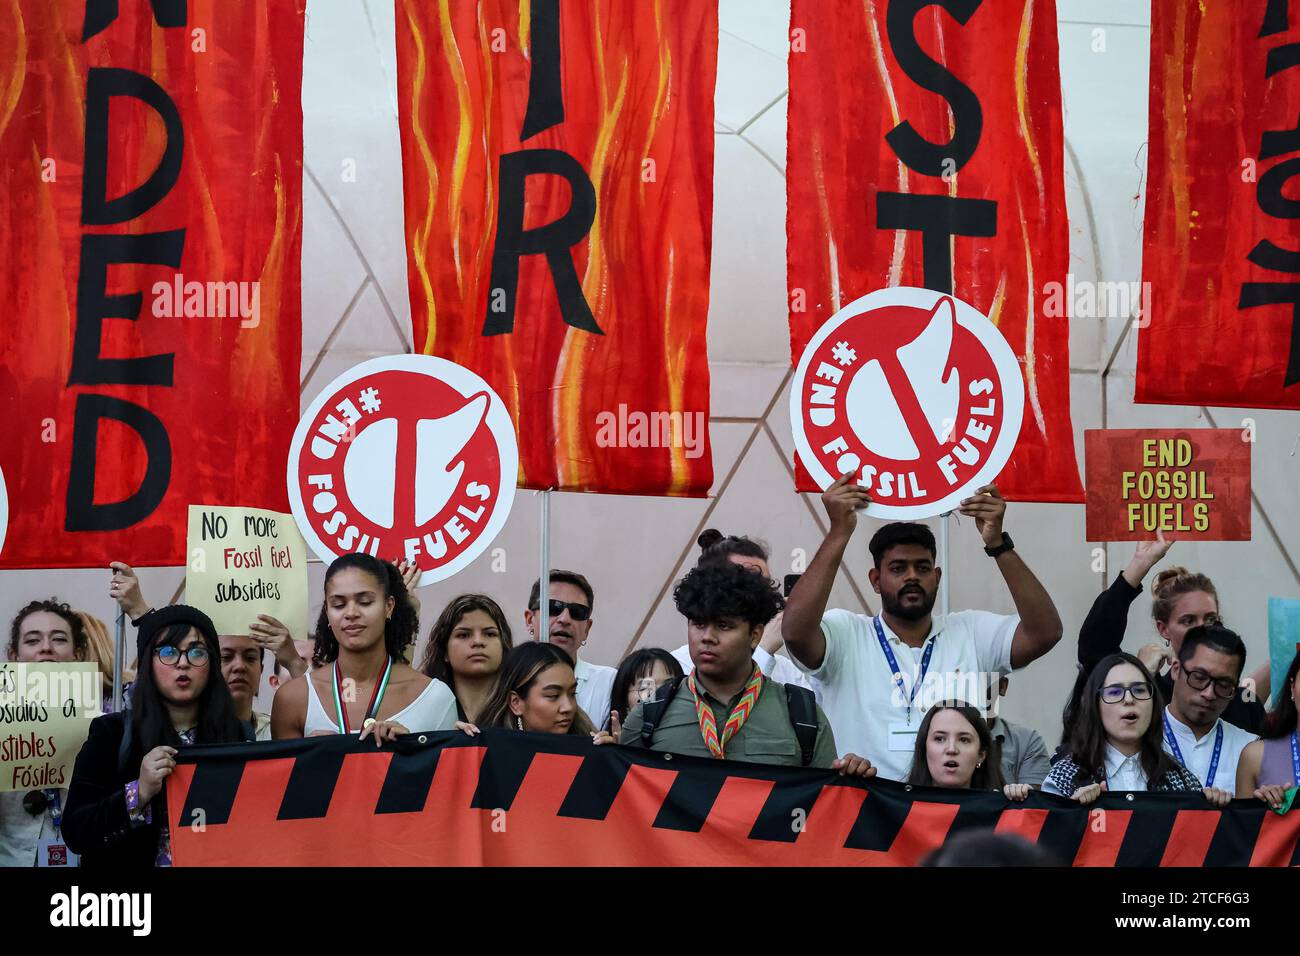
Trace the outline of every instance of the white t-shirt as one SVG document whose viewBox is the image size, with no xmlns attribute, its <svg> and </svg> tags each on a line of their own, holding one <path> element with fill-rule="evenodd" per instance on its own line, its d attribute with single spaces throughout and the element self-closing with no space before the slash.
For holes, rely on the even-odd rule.
<svg viewBox="0 0 1300 956">
<path fill-rule="evenodd" d="M 896 637 L 881 617 L 882 632 L 895 656 L 906 692 L 901 691 L 877 637 L 873 617 L 835 608 L 824 614 L 820 625 L 826 640 L 826 654 L 819 669 L 808 668 L 790 648 L 791 660 L 822 689 L 822 704 L 832 727 L 840 756 L 850 752 L 869 759 L 884 779 L 905 780 L 911 768 L 916 729 L 928 708 L 939 701 L 961 699 L 979 708 L 986 707 L 992 675 L 1011 672 L 1011 645 L 1020 617 L 970 609 L 935 618 L 924 646 L 913 649 Z M 924 681 L 908 706 L 926 646 L 934 647 Z"/>
<path fill-rule="evenodd" d="M 613 667 L 592 664 L 578 659 L 575 668 L 578 704 L 598 731 L 602 728 L 609 714 L 612 690 L 617 671 Z"/>
<path fill-rule="evenodd" d="M 456 699 L 450 687 L 438 679 L 432 679 L 416 698 L 404 708 L 386 719 L 400 724 L 412 732 L 449 730 L 454 729 L 457 718 Z M 306 677 L 309 694 L 303 734 L 308 736 L 317 731 L 337 733 L 338 727 L 325 711 L 309 673 Z M 353 728 L 354 732 L 360 734 L 361 728 Z"/>
<path fill-rule="evenodd" d="M 778 654 L 771 654 L 760 646 L 755 649 L 752 655 L 753 659 L 765 676 L 783 684 L 794 684 L 813 691 L 818 703 L 821 704 L 821 688 L 808 679 L 805 675 L 788 657 Z M 689 675 L 695 667 L 689 652 L 689 645 L 685 644 L 672 651 L 672 655 L 682 667 L 684 672 Z"/>
<path fill-rule="evenodd" d="M 1190 728 L 1183 724 L 1166 707 L 1165 714 L 1178 745 L 1184 766 L 1207 787 L 1212 786 L 1235 795 L 1235 788 L 1237 769 L 1241 754 L 1246 745 L 1257 739 L 1257 736 L 1222 720 L 1198 741 Z M 1213 755 L 1218 726 L 1224 729 L 1223 743 L 1213 784 L 1207 780 Z M 1165 751 L 1177 757 L 1169 742 L 1161 727 Z"/>
</svg>

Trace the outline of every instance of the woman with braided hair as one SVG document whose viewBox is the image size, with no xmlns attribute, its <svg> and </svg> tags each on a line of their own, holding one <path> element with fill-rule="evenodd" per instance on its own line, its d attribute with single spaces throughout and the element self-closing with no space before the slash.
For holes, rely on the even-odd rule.
<svg viewBox="0 0 1300 956">
<path fill-rule="evenodd" d="M 453 729 L 456 721 L 456 698 L 447 684 L 419 673 L 405 662 L 405 652 L 416 636 L 419 621 L 400 571 L 392 564 L 363 553 L 350 553 L 337 558 L 328 567 L 324 588 L 325 598 L 315 630 L 313 670 L 284 684 L 275 695 L 272 712 L 272 735 L 278 739 L 337 733 L 359 733 L 363 739 L 371 735 L 378 746 L 402 733 Z"/>
</svg>

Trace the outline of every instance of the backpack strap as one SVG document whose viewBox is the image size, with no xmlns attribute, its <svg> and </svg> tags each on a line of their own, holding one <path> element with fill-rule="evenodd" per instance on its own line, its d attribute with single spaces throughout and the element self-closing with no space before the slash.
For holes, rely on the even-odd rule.
<svg viewBox="0 0 1300 956">
<path fill-rule="evenodd" d="M 642 743 L 645 748 L 651 749 L 654 732 L 657 726 L 661 723 L 665 713 L 676 694 L 680 681 L 674 681 L 670 680 L 660 687 L 654 699 L 645 702 L 641 705 L 641 709 L 643 722 L 641 732 Z"/>
<path fill-rule="evenodd" d="M 816 700 L 812 691 L 796 684 L 784 684 L 790 721 L 795 732 L 801 753 L 801 765 L 807 767 L 812 764 L 819 727 Z"/>
</svg>

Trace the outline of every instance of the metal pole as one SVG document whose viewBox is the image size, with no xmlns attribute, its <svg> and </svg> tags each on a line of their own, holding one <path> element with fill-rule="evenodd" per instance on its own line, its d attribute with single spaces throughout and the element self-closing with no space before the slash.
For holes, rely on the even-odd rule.
<svg viewBox="0 0 1300 956">
<path fill-rule="evenodd" d="M 123 662 L 125 643 L 125 611 L 119 606 L 116 617 L 113 686 L 113 713 L 120 713 L 122 709 Z"/>
<path fill-rule="evenodd" d="M 540 513 L 540 554 L 539 597 L 540 631 L 538 638 L 542 643 L 549 643 L 549 627 L 550 623 L 549 602 L 549 539 L 550 533 L 549 520 L 550 490 L 544 490 L 539 493 L 541 498 Z"/>
<path fill-rule="evenodd" d="M 949 554 L 949 529 L 951 512 L 942 514 L 941 520 L 938 561 L 942 572 L 940 580 L 938 600 L 940 615 L 947 615 L 949 611 L 949 599 L 950 567 L 948 558 Z"/>
</svg>

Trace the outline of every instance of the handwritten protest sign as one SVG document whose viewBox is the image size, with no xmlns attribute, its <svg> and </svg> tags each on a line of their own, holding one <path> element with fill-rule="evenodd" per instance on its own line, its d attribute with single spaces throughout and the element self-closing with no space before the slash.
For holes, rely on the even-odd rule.
<svg viewBox="0 0 1300 956">
<path fill-rule="evenodd" d="M 291 515 L 254 508 L 204 506 L 190 505 L 188 520 L 186 602 L 208 614 L 220 634 L 247 634 L 260 613 L 277 618 L 296 637 L 305 636 L 307 625 L 307 581 L 305 544 Z"/>
<path fill-rule="evenodd" d="M 76 756 L 88 736 L 90 721 L 101 714 L 102 684 L 98 665 L 94 663 L 0 663 L 0 791 L 23 791 L 41 788 L 62 788 L 68 786 Z"/>
<path fill-rule="evenodd" d="M 1239 429 L 1133 430 L 1089 430 L 1085 432 L 1086 478 L 1086 538 L 1090 541 L 1122 541 L 1149 540 L 1160 530 L 1176 540 L 1249 540 L 1251 536 L 1251 446 Z"/>
</svg>

